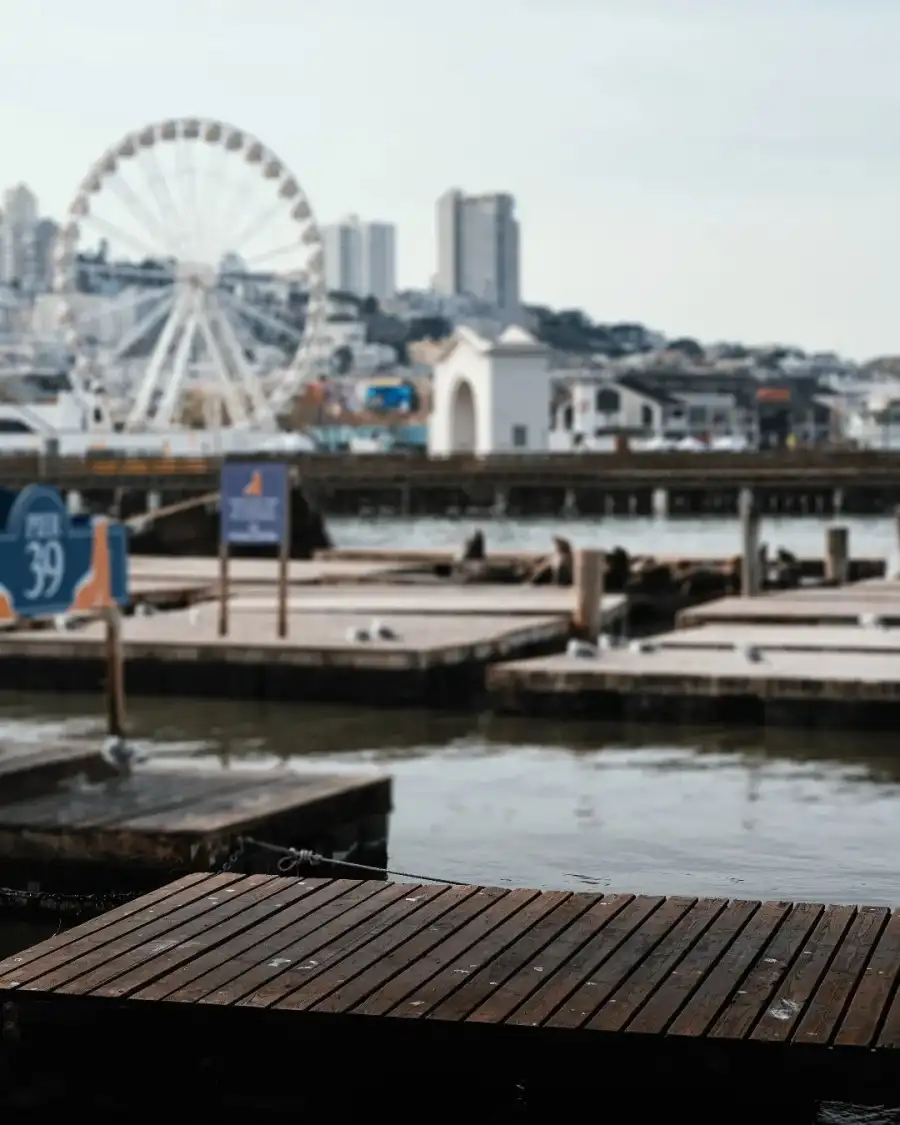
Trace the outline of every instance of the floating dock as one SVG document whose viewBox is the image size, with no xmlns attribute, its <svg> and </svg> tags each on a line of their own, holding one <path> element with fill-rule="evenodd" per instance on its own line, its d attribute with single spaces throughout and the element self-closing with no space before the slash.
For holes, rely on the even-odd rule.
<svg viewBox="0 0 900 1125">
<path fill-rule="evenodd" d="M 43 1083 L 31 1092 L 36 1099 L 77 1092 L 88 1110 L 98 1098 L 128 1108 L 177 1096 L 177 1104 L 216 1106 L 222 1097 L 255 1105 L 277 1098 L 296 1109 L 330 1105 L 333 1117 L 379 1098 L 422 1097 L 443 1074 L 442 1107 L 461 1097 L 478 1120 L 478 1094 L 493 1081 L 529 1092 L 532 1085 L 553 1084 L 556 1108 L 594 1091 L 608 1110 L 622 1094 L 640 1110 L 660 1081 L 667 1100 L 685 1096 L 722 1114 L 721 1096 L 737 1099 L 726 1120 L 741 1120 L 741 1107 L 771 1105 L 770 1121 L 782 1122 L 784 1106 L 820 1098 L 895 1103 L 900 1099 L 900 915 L 875 907 L 367 882 L 194 874 L 0 962 L 0 999 L 8 1058 L 8 1088 L 23 1097 L 36 1060 Z M 90 1055 L 104 1060 L 102 1081 L 88 1082 L 72 1029 L 90 1025 Z M 316 1078 L 337 1059 L 352 1060 L 354 1081 L 336 1084 Z M 405 1073 L 384 1090 L 384 1066 Z M 457 1081 L 447 1083 L 449 1059 Z"/>
<path fill-rule="evenodd" d="M 485 587 L 297 586 L 288 590 L 288 637 L 278 639 L 275 588 L 250 584 L 235 587 L 229 599 L 228 633 L 218 636 L 219 606 L 210 600 L 186 610 L 126 618 L 122 628 L 126 693 L 327 702 L 450 704 L 470 702 L 483 693 L 485 667 L 493 661 L 562 650 L 570 633 L 576 593 L 553 587 Z M 106 677 L 105 625 L 89 620 L 64 633 L 49 629 L 6 632 L 0 640 L 0 681 L 6 690 L 96 691 Z M 601 616 L 605 628 L 625 618 L 628 600 L 620 594 L 603 598 Z M 357 632 L 368 630 L 375 618 L 393 634 L 389 639 L 356 640 Z"/>
<path fill-rule="evenodd" d="M 71 748 L 54 752 L 26 753 L 0 758 L 0 887 L 87 894 L 141 890 L 162 885 L 180 872 L 207 872 L 221 866 L 234 852 L 239 836 L 254 835 L 283 846 L 309 849 L 325 857 L 351 858 L 384 867 L 392 796 L 391 778 L 381 773 L 341 774 L 301 773 L 287 768 L 263 770 L 182 767 L 160 760 L 137 767 L 129 777 L 116 776 L 97 754 Z M 272 854 L 247 852 L 233 865 L 235 870 L 275 871 Z"/>
</svg>

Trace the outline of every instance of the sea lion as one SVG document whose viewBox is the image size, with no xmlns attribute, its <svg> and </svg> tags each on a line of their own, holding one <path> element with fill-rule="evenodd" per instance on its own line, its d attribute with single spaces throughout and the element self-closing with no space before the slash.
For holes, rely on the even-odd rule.
<svg viewBox="0 0 900 1125">
<path fill-rule="evenodd" d="M 551 554 L 539 560 L 532 572 L 530 579 L 530 584 L 554 584 L 560 586 L 571 586 L 573 581 L 573 554 L 571 545 L 568 540 L 555 536 L 551 539 L 555 548 Z"/>
<path fill-rule="evenodd" d="M 485 541 L 484 534 L 480 529 L 476 529 L 471 536 L 465 539 L 462 547 L 457 557 L 456 561 L 460 562 L 477 561 L 482 561 L 486 558 Z"/>
</svg>

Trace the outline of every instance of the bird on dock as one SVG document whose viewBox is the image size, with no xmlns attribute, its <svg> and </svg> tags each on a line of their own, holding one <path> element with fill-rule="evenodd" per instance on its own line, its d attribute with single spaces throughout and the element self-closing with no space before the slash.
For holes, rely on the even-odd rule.
<svg viewBox="0 0 900 1125">
<path fill-rule="evenodd" d="M 368 628 L 368 632 L 370 639 L 375 639 L 393 641 L 399 639 L 398 634 L 389 626 L 378 619 L 373 619 Z"/>
<path fill-rule="evenodd" d="M 656 646 L 648 640 L 640 639 L 632 641 L 629 646 L 629 651 L 637 653 L 651 653 L 656 651 Z"/>
<path fill-rule="evenodd" d="M 599 656 L 599 651 L 597 647 L 587 642 L 573 638 L 568 642 L 566 653 L 568 657 L 580 659 L 595 659 Z"/>
<path fill-rule="evenodd" d="M 199 605 L 192 605 L 188 612 L 188 621 L 191 626 L 199 625 L 201 613 Z"/>
<path fill-rule="evenodd" d="M 371 639 L 368 630 L 361 626 L 349 627 L 346 633 L 346 639 L 350 644 L 368 643 Z"/>
<path fill-rule="evenodd" d="M 127 776 L 131 774 L 133 766 L 145 760 L 141 754 L 121 736 L 112 736 L 106 739 L 101 749 L 101 756 L 106 763 L 118 773 L 123 776 Z"/>
<path fill-rule="evenodd" d="M 67 632 L 71 626 L 70 619 L 65 615 L 61 615 L 54 616 L 53 621 L 53 627 L 56 632 L 60 633 Z"/>
<path fill-rule="evenodd" d="M 156 612 L 153 606 L 146 602 L 139 602 L 134 609 L 134 616 L 139 617 L 147 617 L 151 616 Z"/>
<path fill-rule="evenodd" d="M 862 628 L 873 629 L 883 629 L 887 627 L 887 623 L 881 618 L 874 614 L 864 614 L 859 617 L 859 624 Z"/>
<path fill-rule="evenodd" d="M 759 647 L 747 644 L 738 646 L 738 650 L 746 661 L 754 663 L 762 662 L 764 658 L 762 651 Z"/>
</svg>

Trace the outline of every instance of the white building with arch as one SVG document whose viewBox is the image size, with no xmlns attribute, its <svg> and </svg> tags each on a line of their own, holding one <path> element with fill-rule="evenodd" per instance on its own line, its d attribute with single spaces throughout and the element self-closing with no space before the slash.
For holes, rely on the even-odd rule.
<svg viewBox="0 0 900 1125">
<path fill-rule="evenodd" d="M 511 325 L 493 342 L 464 326 L 458 329 L 447 349 L 434 365 L 432 411 L 429 421 L 428 454 L 437 457 L 465 453 L 481 456 L 498 453 L 534 453 L 548 450 L 551 394 L 550 352 L 548 348 L 521 327 Z"/>
</svg>

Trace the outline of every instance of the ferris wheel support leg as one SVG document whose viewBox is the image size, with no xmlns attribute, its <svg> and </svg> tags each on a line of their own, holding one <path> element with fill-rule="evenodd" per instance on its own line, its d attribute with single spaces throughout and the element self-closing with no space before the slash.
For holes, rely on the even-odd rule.
<svg viewBox="0 0 900 1125">
<path fill-rule="evenodd" d="M 221 349 L 212 330 L 205 310 L 200 310 L 197 320 L 197 327 L 204 340 L 217 375 L 222 385 L 222 397 L 227 407 L 231 426 L 246 426 L 249 422 L 242 402 L 222 356 Z"/>
<path fill-rule="evenodd" d="M 190 311 L 190 297 L 185 294 L 179 294 L 174 303 L 171 314 L 158 340 L 136 398 L 135 403 L 128 417 L 126 424 L 127 429 L 138 429 L 148 421 L 152 400 L 177 333 Z"/>
<path fill-rule="evenodd" d="M 177 421 L 174 417 L 179 395 L 187 373 L 191 354 L 191 347 L 196 337 L 198 311 L 196 305 L 187 315 L 183 323 L 184 327 L 173 358 L 171 372 L 154 419 L 155 427 L 167 428 Z"/>
<path fill-rule="evenodd" d="M 220 331 L 223 343 L 231 355 L 235 370 L 247 395 L 253 411 L 253 418 L 262 428 L 277 429 L 274 415 L 265 399 L 259 379 L 252 374 L 245 360 L 243 349 L 226 310 L 219 301 L 214 301 L 214 312 Z"/>
</svg>

